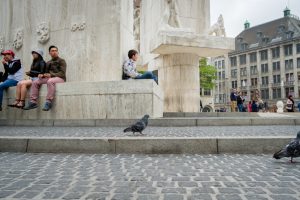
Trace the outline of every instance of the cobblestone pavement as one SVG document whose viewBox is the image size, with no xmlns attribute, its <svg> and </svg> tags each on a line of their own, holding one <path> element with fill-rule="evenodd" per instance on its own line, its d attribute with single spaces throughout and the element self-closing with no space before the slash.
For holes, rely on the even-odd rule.
<svg viewBox="0 0 300 200">
<path fill-rule="evenodd" d="M 131 199 L 136 200 L 221 200 L 263 200 L 295 200 L 300 199 L 300 158 L 296 164 L 289 163 L 287 159 L 277 161 L 272 159 L 272 155 L 115 155 L 59 154 L 32 154 L 10 153 L 0 153 L 0 199 L 73 199 L 106 200 L 110 199 L 119 200 Z"/>
<path fill-rule="evenodd" d="M 296 133 L 300 130 L 300 126 L 217 126 L 213 127 L 209 126 L 207 127 L 149 127 L 143 132 L 146 134 L 145 137 L 214 137 L 218 136 L 227 137 L 225 136 L 232 137 L 257 136 L 296 136 Z M 118 127 L 105 127 L 107 128 L 99 127 L 11 127 L 0 127 L 0 136 L 17 136 L 15 137 L 24 136 L 29 137 L 33 136 L 44 137 L 124 137 L 128 137 L 132 136 L 132 133 L 128 133 L 124 134 L 123 131 L 124 128 Z"/>
</svg>

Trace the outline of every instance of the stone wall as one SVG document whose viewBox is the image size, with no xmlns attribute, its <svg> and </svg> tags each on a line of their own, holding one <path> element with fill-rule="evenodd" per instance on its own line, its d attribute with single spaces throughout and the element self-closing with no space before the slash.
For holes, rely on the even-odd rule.
<svg viewBox="0 0 300 200">
<path fill-rule="evenodd" d="M 159 86 L 152 80 L 126 80 L 122 81 L 87 82 L 78 83 L 70 82 L 57 85 L 56 97 L 54 103 L 54 107 L 48 112 L 42 111 L 42 108 L 45 101 L 46 91 L 46 85 L 42 86 L 40 94 L 39 105 L 37 109 L 27 111 L 15 108 L 10 108 L 5 105 L 13 102 L 15 98 L 15 88 L 10 88 L 7 93 L 5 92 L 3 103 L 3 111 L 1 112 L 0 119 L 84 119 L 136 119 L 148 114 L 153 118 L 162 117 L 163 115 L 163 94 Z"/>
<path fill-rule="evenodd" d="M 17 57 L 21 58 L 27 71 L 32 63 L 31 49 L 38 47 L 44 50 L 46 60 L 50 59 L 48 55 L 48 47 L 53 44 L 58 46 L 61 57 L 65 59 L 68 65 L 67 72 L 67 81 L 72 82 L 121 80 L 121 69 L 123 61 L 127 56 L 128 49 L 134 48 L 133 37 L 133 0 L 61 0 L 57 1 L 49 0 L 1 0 L 0 13 L 0 30 L 1 46 L 7 49 L 13 49 L 16 53 Z"/>
</svg>

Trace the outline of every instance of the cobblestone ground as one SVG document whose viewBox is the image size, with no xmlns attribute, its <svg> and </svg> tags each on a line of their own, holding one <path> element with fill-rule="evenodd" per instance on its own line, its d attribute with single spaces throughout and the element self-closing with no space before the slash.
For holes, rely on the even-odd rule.
<svg viewBox="0 0 300 200">
<path fill-rule="evenodd" d="M 233 137 L 256 136 L 296 136 L 297 132 L 300 130 L 300 126 L 276 126 L 218 126 L 196 127 L 149 127 L 144 131 L 145 137 L 210 137 L 223 136 Z M 128 137 L 132 136 L 132 133 L 128 133 L 124 134 L 122 130 L 125 128 L 119 127 L 61 127 L 1 127 L 0 132 L 0 136 L 17 136 L 15 137 L 23 136 L 32 137 L 30 136 L 45 137 L 124 137 Z"/>
<path fill-rule="evenodd" d="M 300 158 L 296 164 L 289 163 L 287 159 L 277 161 L 272 159 L 272 155 L 107 155 L 63 154 L 31 154 L 9 153 L 0 153 L 0 199 L 75 199 L 106 200 L 110 199 L 119 200 L 131 199 L 136 200 L 211 200 L 243 200 L 247 199 L 256 200 L 295 200 L 300 199 Z"/>
</svg>

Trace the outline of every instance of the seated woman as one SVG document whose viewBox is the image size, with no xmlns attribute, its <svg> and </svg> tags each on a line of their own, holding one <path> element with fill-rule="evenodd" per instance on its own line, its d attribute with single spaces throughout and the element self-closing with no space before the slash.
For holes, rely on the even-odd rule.
<svg viewBox="0 0 300 200">
<path fill-rule="evenodd" d="M 17 85 L 16 92 L 16 98 L 14 103 L 7 106 L 19 108 L 23 108 L 25 105 L 25 100 L 28 88 L 30 88 L 32 84 L 33 81 L 38 79 L 38 75 L 44 73 L 46 64 L 43 58 L 43 51 L 39 49 L 37 50 L 32 51 L 33 61 L 29 72 L 25 72 L 27 73 L 25 74 L 31 78 L 28 80 L 24 80 L 20 81 Z"/>
</svg>

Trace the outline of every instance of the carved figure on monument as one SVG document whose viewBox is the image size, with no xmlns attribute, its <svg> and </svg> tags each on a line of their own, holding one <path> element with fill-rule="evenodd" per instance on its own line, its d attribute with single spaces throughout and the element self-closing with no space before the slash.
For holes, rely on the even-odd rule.
<svg viewBox="0 0 300 200">
<path fill-rule="evenodd" d="M 164 12 L 163 19 L 163 24 L 167 25 L 167 27 L 180 28 L 181 26 L 178 15 L 178 6 L 176 0 L 165 0 L 166 4 L 166 8 Z"/>
<path fill-rule="evenodd" d="M 4 49 L 4 37 L 2 36 L 0 36 L 0 51 L 1 53 Z"/>
<path fill-rule="evenodd" d="M 135 39 L 136 48 L 139 52 L 140 48 L 140 8 L 135 8 L 134 13 L 134 41 Z"/>
<path fill-rule="evenodd" d="M 222 15 L 220 15 L 217 22 L 211 26 L 211 28 L 209 30 L 209 35 L 213 35 L 217 36 L 226 37 L 226 34 L 224 24 L 224 20 Z"/>
<path fill-rule="evenodd" d="M 73 23 L 71 27 L 71 31 L 74 32 L 78 30 L 81 31 L 85 29 L 86 27 L 86 22 L 84 21 L 80 23 Z"/>
<path fill-rule="evenodd" d="M 19 29 L 16 33 L 13 41 L 13 47 L 16 49 L 20 49 L 22 46 L 23 45 L 24 33 L 23 29 Z"/>
<path fill-rule="evenodd" d="M 43 44 L 47 42 L 49 40 L 50 36 L 50 28 L 48 23 L 42 22 L 44 23 L 40 23 L 37 27 L 37 30 L 36 31 L 38 35 L 38 41 Z"/>
</svg>

